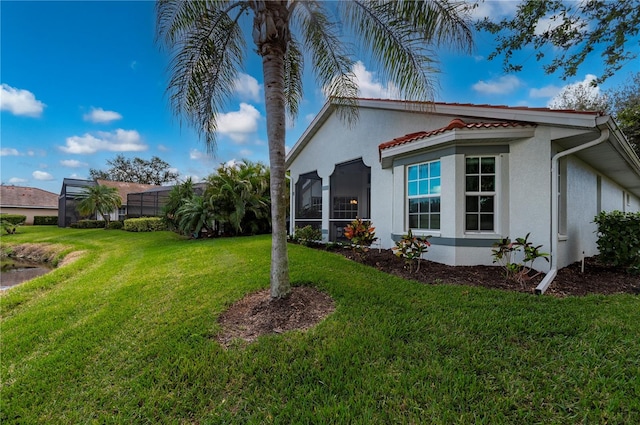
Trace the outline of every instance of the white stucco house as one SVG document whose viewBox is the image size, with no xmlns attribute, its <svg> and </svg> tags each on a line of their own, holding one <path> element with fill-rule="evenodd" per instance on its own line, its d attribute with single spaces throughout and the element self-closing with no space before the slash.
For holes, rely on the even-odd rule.
<svg viewBox="0 0 640 425">
<path fill-rule="evenodd" d="M 582 112 L 537 108 L 359 99 L 359 120 L 350 127 L 338 118 L 335 105 L 328 101 L 287 155 L 286 163 L 291 179 L 291 231 L 308 224 L 321 229 L 325 241 L 341 240 L 344 226 L 356 217 L 372 220 L 381 248 L 391 248 L 408 229 L 419 235 L 433 235 L 426 259 L 451 265 L 492 265 L 491 245 L 503 237 L 524 237 L 528 232 L 532 242 L 551 254 L 551 262 L 538 261 L 534 266 L 547 273 L 547 287 L 555 275 L 556 270 L 597 252 L 594 218 L 601 211 L 640 211 L 640 160 L 611 117 L 595 112 Z"/>
</svg>

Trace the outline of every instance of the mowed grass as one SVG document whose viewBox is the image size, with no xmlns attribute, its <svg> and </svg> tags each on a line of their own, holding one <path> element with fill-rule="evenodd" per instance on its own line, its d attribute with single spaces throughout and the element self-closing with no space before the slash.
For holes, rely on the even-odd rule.
<svg viewBox="0 0 640 425">
<path fill-rule="evenodd" d="M 164 423 L 168 424 L 269 423 L 297 424 L 484 423 L 640 423 L 640 297 L 627 295 L 559 299 L 470 287 L 441 285 L 428 286 L 395 278 L 332 254 L 294 245 L 289 247 L 292 282 L 314 286 L 335 298 L 336 311 L 313 330 L 261 337 L 256 343 L 223 349 L 214 339 L 220 328 L 216 320 L 225 308 L 248 293 L 268 286 L 270 236 L 192 241 L 167 232 L 140 234 L 117 231 L 22 227 L 20 234 L 3 237 L 2 245 L 31 242 L 53 243 L 85 252 L 77 261 L 1 294 L 1 424 Z"/>
</svg>

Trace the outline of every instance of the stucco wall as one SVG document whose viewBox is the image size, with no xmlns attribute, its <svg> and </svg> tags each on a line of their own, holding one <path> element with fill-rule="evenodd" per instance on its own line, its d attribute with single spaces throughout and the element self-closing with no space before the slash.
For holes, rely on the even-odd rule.
<svg viewBox="0 0 640 425">
<path fill-rule="evenodd" d="M 508 146 L 492 151 L 497 163 L 496 210 L 495 232 L 465 232 L 465 154 L 479 148 L 491 152 L 499 143 L 481 140 L 461 143 L 464 153 L 450 149 L 433 158 L 441 161 L 441 227 L 439 231 L 415 231 L 416 234 L 431 234 L 433 243 L 425 258 L 447 264 L 465 265 L 492 264 L 491 243 L 503 237 L 517 238 L 530 234 L 529 241 L 536 245 L 542 245 L 541 252 L 551 252 L 551 158 L 555 152 L 550 140 L 573 134 L 578 130 L 539 125 L 535 129 L 533 136 L 509 141 Z M 329 229 L 330 181 L 335 165 L 360 158 L 371 170 L 371 218 L 382 248 L 392 248 L 399 236 L 407 232 L 406 165 L 423 162 L 428 155 L 437 155 L 433 150 L 396 156 L 392 167 L 382 169 L 377 145 L 410 133 L 447 127 L 453 116 L 362 108 L 359 120 L 352 128 L 348 128 L 334 115 L 330 115 L 290 166 L 293 192 L 299 175 L 315 171 L 322 179 L 323 210 L 322 227 L 326 241 Z M 640 200 L 634 196 L 629 197 L 628 206 L 623 189 L 574 157 L 567 157 L 563 173 L 566 180 L 566 234 L 561 239 L 557 256 L 559 268 L 581 259 L 583 250 L 587 256 L 595 254 L 597 236 L 592 221 L 598 210 L 611 210 L 636 211 L 640 209 Z M 540 271 L 549 271 L 550 264 L 540 259 L 533 266 Z M 294 202 L 290 212 L 295 219 Z"/>
</svg>

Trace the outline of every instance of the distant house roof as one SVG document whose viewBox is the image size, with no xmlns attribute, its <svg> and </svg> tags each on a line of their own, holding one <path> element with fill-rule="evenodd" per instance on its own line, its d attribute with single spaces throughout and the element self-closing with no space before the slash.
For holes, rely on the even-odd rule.
<svg viewBox="0 0 640 425">
<path fill-rule="evenodd" d="M 127 195 L 131 193 L 138 193 L 148 191 L 153 189 L 157 189 L 162 188 L 162 186 L 146 184 L 135 183 L 127 182 L 120 182 L 98 179 L 96 181 L 99 185 L 103 185 L 109 187 L 115 188 L 117 189 L 123 204 L 127 204 Z"/>
<path fill-rule="evenodd" d="M 38 188 L 15 186 L 8 186 L 2 185 L 0 188 L 0 204 L 4 207 L 48 208 L 58 208 L 58 195 Z"/>
</svg>

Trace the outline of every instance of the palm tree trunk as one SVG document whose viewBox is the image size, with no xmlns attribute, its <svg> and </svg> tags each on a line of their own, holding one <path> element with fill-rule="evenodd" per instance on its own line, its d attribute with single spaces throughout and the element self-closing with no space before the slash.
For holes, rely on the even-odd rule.
<svg viewBox="0 0 640 425">
<path fill-rule="evenodd" d="M 286 107 L 284 91 L 285 81 L 284 60 L 289 36 L 287 2 L 257 1 L 253 3 L 255 8 L 254 33 L 254 41 L 263 60 L 263 66 L 267 132 L 270 162 L 270 181 L 272 236 L 270 287 L 271 298 L 285 298 L 291 291 L 288 262 L 286 222 L 285 145 Z"/>
</svg>

